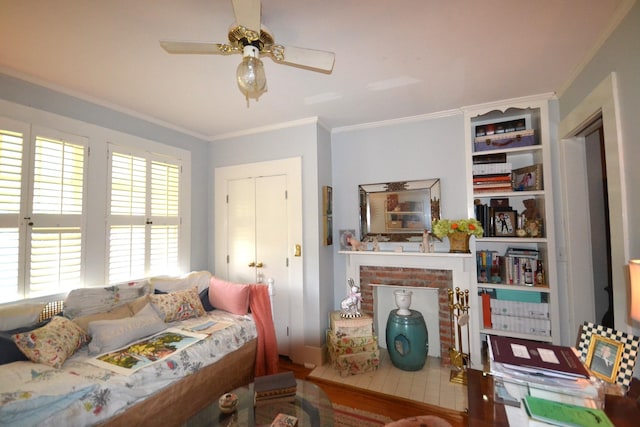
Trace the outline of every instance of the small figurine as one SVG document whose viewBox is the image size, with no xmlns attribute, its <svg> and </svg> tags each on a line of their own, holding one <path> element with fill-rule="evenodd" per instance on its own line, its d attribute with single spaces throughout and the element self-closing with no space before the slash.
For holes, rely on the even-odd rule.
<svg viewBox="0 0 640 427">
<path fill-rule="evenodd" d="M 350 291 L 348 295 L 341 303 L 341 318 L 351 318 L 360 317 L 359 306 L 361 299 L 360 287 L 356 284 L 353 279 L 349 279 Z"/>
<path fill-rule="evenodd" d="M 238 401 L 238 396 L 234 393 L 226 393 L 219 398 L 219 408 L 221 412 L 226 414 L 234 412 L 236 409 Z"/>
<path fill-rule="evenodd" d="M 422 240 L 421 252 L 423 252 L 427 253 L 431 252 L 430 238 L 430 234 L 428 230 L 424 229 L 423 231 Z"/>
<path fill-rule="evenodd" d="M 373 240 L 373 250 L 374 252 L 378 252 L 380 250 L 379 245 L 379 243 L 377 237 L 374 237 Z"/>
<path fill-rule="evenodd" d="M 356 251 L 363 250 L 363 243 L 356 239 L 352 237 L 347 237 L 347 242 L 351 247 L 353 251 Z"/>
</svg>

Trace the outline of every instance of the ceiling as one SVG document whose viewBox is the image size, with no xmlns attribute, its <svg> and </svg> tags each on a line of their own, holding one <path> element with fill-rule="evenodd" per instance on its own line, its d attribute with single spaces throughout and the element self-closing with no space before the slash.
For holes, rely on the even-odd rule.
<svg viewBox="0 0 640 427">
<path fill-rule="evenodd" d="M 227 42 L 227 30 L 234 20 L 231 0 L 120 0 L 98 1 L 76 0 L 0 0 L 0 72 L 35 82 L 211 140 L 256 128 L 314 117 L 332 129 L 439 112 L 483 102 L 561 90 L 607 34 L 629 0 L 481 0 L 322 0 L 262 0 L 262 20 L 279 44 L 336 52 L 335 67 L 330 75 L 276 63 L 264 57 L 269 92 L 249 104 L 236 86 L 235 71 L 242 55 L 169 55 L 157 43 L 162 39 Z"/>
</svg>

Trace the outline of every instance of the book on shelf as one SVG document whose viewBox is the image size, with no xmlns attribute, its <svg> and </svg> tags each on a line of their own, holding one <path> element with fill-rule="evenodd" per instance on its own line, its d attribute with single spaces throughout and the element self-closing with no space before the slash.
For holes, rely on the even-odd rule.
<svg viewBox="0 0 640 427">
<path fill-rule="evenodd" d="M 513 168 L 511 163 L 505 162 L 503 163 L 492 163 L 476 164 L 472 165 L 472 175 L 475 176 L 487 175 L 498 174 L 511 174 Z"/>
<path fill-rule="evenodd" d="M 489 336 L 490 355 L 491 359 L 511 369 L 524 372 L 531 375 L 546 376 L 570 379 L 589 378 L 589 373 L 578 357 L 570 347 L 504 336 Z"/>
<path fill-rule="evenodd" d="M 524 405 L 528 415 L 531 419 L 558 426 L 569 427 L 614 427 L 614 425 L 603 410 L 540 398 L 528 395 L 523 398 Z"/>
<path fill-rule="evenodd" d="M 285 395 L 293 392 L 294 396 L 297 389 L 297 383 L 293 372 L 289 371 L 285 372 L 256 377 L 254 380 L 254 391 L 256 399 L 264 397 Z"/>
<path fill-rule="evenodd" d="M 534 248 L 524 248 L 512 247 L 508 247 L 505 254 L 506 256 L 525 257 L 532 258 L 538 260 L 539 251 Z"/>
<path fill-rule="evenodd" d="M 506 153 L 488 153 L 490 154 L 475 155 L 472 160 L 474 165 L 478 164 L 501 163 L 507 163 L 507 157 Z"/>
<path fill-rule="evenodd" d="M 298 421 L 297 417 L 283 413 L 279 413 L 274 419 L 272 423 L 271 422 L 271 427 L 294 427 L 298 425 Z"/>
<path fill-rule="evenodd" d="M 507 182 L 511 183 L 512 179 L 511 174 L 490 174 L 486 175 L 477 175 L 473 177 L 473 183 L 476 184 L 495 182 Z"/>
</svg>

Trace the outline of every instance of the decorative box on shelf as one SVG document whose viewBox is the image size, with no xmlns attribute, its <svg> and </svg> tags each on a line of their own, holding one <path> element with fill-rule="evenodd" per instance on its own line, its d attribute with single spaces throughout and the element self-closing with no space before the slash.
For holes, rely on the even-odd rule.
<svg viewBox="0 0 640 427">
<path fill-rule="evenodd" d="M 331 329 L 327 331 L 327 345 L 329 357 L 333 368 L 337 370 L 341 376 L 351 375 L 375 371 L 379 365 L 379 351 L 377 339 L 373 332 L 373 320 L 371 316 L 364 314 L 360 317 L 352 318 L 342 318 L 339 311 L 330 312 L 330 325 Z"/>
<path fill-rule="evenodd" d="M 523 147 L 536 145 L 535 134 L 533 129 L 526 130 L 475 137 L 474 152 L 484 151 Z"/>
</svg>

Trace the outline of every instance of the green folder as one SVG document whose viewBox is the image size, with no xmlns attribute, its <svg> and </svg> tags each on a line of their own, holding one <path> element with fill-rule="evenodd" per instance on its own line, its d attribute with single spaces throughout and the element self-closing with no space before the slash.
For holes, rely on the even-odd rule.
<svg viewBox="0 0 640 427">
<path fill-rule="evenodd" d="M 553 401 L 532 396 L 526 396 L 523 400 L 528 414 L 532 419 L 559 426 L 574 427 L 615 427 L 603 410 L 591 408 L 570 404 Z"/>
</svg>

